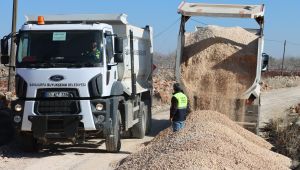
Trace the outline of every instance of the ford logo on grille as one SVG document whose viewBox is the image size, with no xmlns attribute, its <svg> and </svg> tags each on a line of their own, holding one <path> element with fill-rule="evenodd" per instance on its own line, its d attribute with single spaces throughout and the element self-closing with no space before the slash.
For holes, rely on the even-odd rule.
<svg viewBox="0 0 300 170">
<path fill-rule="evenodd" d="M 64 76 L 60 75 L 54 75 L 49 78 L 52 82 L 53 81 L 58 82 L 63 80 L 64 78 Z"/>
</svg>

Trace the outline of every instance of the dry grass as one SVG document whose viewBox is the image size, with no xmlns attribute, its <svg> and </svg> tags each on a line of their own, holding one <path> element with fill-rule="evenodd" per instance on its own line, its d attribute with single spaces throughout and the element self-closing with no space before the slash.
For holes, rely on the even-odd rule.
<svg viewBox="0 0 300 170">
<path fill-rule="evenodd" d="M 264 131 L 267 139 L 274 146 L 273 150 L 279 153 L 289 157 L 295 161 L 299 161 L 300 159 L 300 104 L 290 107 L 289 112 L 285 118 L 281 118 L 272 120 L 268 123 L 266 125 L 262 131 Z"/>
<path fill-rule="evenodd" d="M 268 132 L 267 133 L 268 141 L 274 145 L 274 151 L 287 156 L 295 160 L 299 160 L 300 152 L 300 130 L 298 122 L 297 124 L 298 118 L 296 118 L 291 122 L 287 124 L 286 123 L 283 119 L 279 119 L 270 121 L 266 126 L 264 130 Z"/>
</svg>

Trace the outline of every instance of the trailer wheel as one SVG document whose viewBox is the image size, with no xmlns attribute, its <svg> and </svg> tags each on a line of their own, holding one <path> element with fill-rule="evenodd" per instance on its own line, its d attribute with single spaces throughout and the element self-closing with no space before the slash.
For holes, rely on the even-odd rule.
<svg viewBox="0 0 300 170">
<path fill-rule="evenodd" d="M 20 148 L 22 150 L 26 152 L 37 152 L 39 149 L 39 144 L 37 143 L 37 139 L 34 138 L 33 135 L 34 134 L 21 132 L 17 134 L 17 141 Z"/>
<path fill-rule="evenodd" d="M 13 126 L 12 121 L 9 115 L 10 115 L 10 112 L 5 110 L 1 110 L 0 113 L 0 146 L 3 145 L 8 144 L 13 138 L 14 134 L 14 130 Z"/>
<path fill-rule="evenodd" d="M 135 124 L 132 128 L 132 133 L 133 137 L 140 139 L 143 139 L 145 137 L 146 129 L 146 121 L 147 123 L 146 116 L 146 111 L 145 107 L 144 102 L 141 102 L 140 105 L 140 107 L 138 115 L 138 121 L 139 119 L 138 123 Z"/>
<path fill-rule="evenodd" d="M 105 141 L 106 149 L 109 153 L 110 152 L 116 153 L 120 151 L 121 147 L 121 115 L 119 110 L 118 109 L 116 119 L 117 120 L 113 121 L 112 129 L 111 129 L 109 134 L 106 134 L 106 139 Z"/>
</svg>

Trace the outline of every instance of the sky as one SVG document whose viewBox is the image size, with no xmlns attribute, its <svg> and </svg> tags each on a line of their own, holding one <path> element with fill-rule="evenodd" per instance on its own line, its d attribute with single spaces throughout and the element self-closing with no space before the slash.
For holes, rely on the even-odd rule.
<svg viewBox="0 0 300 170">
<path fill-rule="evenodd" d="M 42 0 L 19 0 L 18 7 L 18 16 L 17 29 L 19 29 L 24 22 L 24 15 L 31 15 L 64 14 L 85 14 L 108 13 L 124 13 L 128 15 L 128 20 L 130 24 L 141 27 L 148 25 L 154 27 L 154 48 L 156 52 L 167 54 L 174 52 L 176 49 L 177 37 L 179 29 L 180 16 L 177 12 L 178 5 L 180 4 L 181 0 L 131 0 Z M 265 52 L 276 58 L 282 57 L 284 40 L 287 40 L 286 55 L 289 56 L 300 57 L 300 24 L 299 20 L 300 16 L 300 0 L 251 0 L 247 1 L 229 0 L 191 0 L 190 2 L 215 3 L 222 4 L 266 4 L 265 21 Z M 192 31 L 197 26 L 211 25 L 230 26 L 238 26 L 250 28 L 258 28 L 258 24 L 254 20 L 246 19 L 232 19 L 216 18 L 196 17 L 194 21 L 189 21 L 188 26 L 188 31 Z M 9 34 L 11 30 L 12 6 L 14 0 L 0 0 L 0 37 Z"/>
</svg>

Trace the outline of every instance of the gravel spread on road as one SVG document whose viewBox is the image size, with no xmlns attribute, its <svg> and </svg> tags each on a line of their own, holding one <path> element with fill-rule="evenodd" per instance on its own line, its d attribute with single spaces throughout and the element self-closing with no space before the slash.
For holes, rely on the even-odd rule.
<svg viewBox="0 0 300 170">
<path fill-rule="evenodd" d="M 214 111 L 197 111 L 189 116 L 186 127 L 181 132 L 173 133 L 170 128 L 163 131 L 147 146 L 139 152 L 131 155 L 121 162 L 121 165 L 116 169 L 178 169 L 232 169 L 289 169 L 290 163 L 289 158 L 273 152 L 269 150 L 272 146 L 266 141 L 241 127 L 222 114 Z"/>
</svg>

